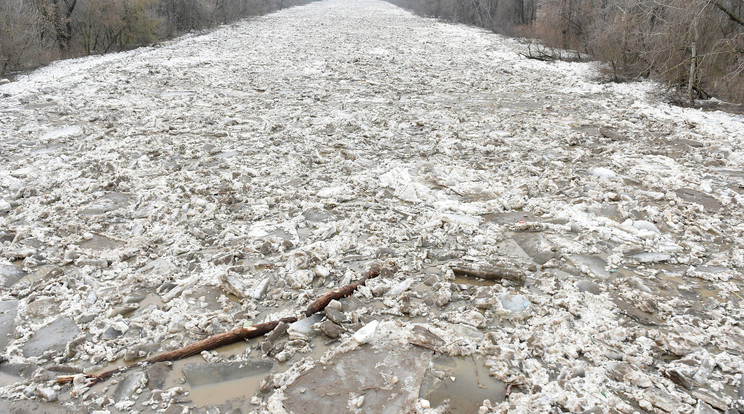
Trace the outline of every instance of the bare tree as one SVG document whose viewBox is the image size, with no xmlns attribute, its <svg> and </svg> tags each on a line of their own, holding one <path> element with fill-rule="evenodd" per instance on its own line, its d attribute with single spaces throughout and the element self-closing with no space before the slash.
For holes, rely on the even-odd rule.
<svg viewBox="0 0 744 414">
<path fill-rule="evenodd" d="M 608 62 L 614 79 L 648 77 L 664 81 L 680 90 L 690 104 L 713 94 L 740 102 L 744 101 L 744 0 L 455 0 L 388 0 L 422 14 L 435 15 L 485 27 L 497 32 L 520 35 L 533 38 L 528 47 L 527 56 L 545 60 L 572 58 L 581 58 L 586 55 Z"/>
<path fill-rule="evenodd" d="M 0 74 L 12 70 L 23 69 L 34 66 L 46 60 L 50 57 L 51 44 L 42 35 L 45 29 L 45 24 L 35 7 L 22 0 L 3 0 L 0 4 Z"/>
<path fill-rule="evenodd" d="M 56 42 L 60 51 L 64 54 L 68 54 L 70 50 L 71 42 L 73 34 L 73 26 L 71 18 L 77 4 L 77 0 L 32 0 L 41 14 L 49 23 L 53 27 Z"/>
</svg>

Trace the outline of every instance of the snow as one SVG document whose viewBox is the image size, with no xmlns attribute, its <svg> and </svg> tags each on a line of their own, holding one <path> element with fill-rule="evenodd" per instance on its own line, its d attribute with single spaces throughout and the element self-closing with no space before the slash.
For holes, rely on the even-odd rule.
<svg viewBox="0 0 744 414">
<path fill-rule="evenodd" d="M 300 322 L 291 341 L 282 340 L 287 371 L 271 374 L 277 390 L 291 385 L 313 362 L 306 351 L 328 347 L 328 359 L 355 345 L 408 348 L 417 323 L 444 342 L 427 344 L 449 355 L 479 355 L 495 379 L 524 385 L 504 401 L 491 401 L 494 412 L 578 411 L 641 406 L 649 395 L 661 407 L 673 402 L 691 412 L 698 398 L 675 384 L 660 368 L 703 347 L 718 362 L 705 385 L 724 401 L 741 371 L 741 288 L 744 236 L 744 119 L 737 115 L 674 107 L 660 101 L 664 89 L 653 83 L 600 84 L 596 63 L 537 62 L 520 57 L 521 43 L 482 30 L 423 18 L 376 0 L 326 0 L 130 52 L 57 62 L 0 87 L 0 265 L 9 275 L 0 303 L 18 305 L 3 356 L 15 364 L 93 371 L 135 351 L 146 355 L 181 346 L 243 324 L 299 315 L 311 300 L 334 288 L 354 281 L 375 262 L 396 270 L 371 282 L 343 304 L 347 317 L 337 343 L 326 345 L 313 325 L 323 319 Z M 153 393 L 147 389 L 134 401 L 113 399 L 110 391 L 56 389 L 56 405 L 91 411 L 116 406 L 148 412 Z M 504 265 L 527 273 L 524 287 L 505 282 L 454 279 L 452 263 L 472 265 Z M 51 374 L 20 378 L 0 389 L 3 398 L 14 399 L 50 398 Z M 36 352 L 40 329 L 64 322 L 65 334 L 54 337 L 55 353 Z M 280 398 L 258 393 L 250 410 L 269 411 L 281 405 Z M 258 356 L 255 340 L 243 353 L 214 356 L 232 361 Z M 182 400 L 170 397 L 155 404 L 162 411 Z M 615 376 L 617 359 L 630 366 L 626 376 Z M 103 335 L 111 326 L 123 333 L 113 339 Z"/>
</svg>

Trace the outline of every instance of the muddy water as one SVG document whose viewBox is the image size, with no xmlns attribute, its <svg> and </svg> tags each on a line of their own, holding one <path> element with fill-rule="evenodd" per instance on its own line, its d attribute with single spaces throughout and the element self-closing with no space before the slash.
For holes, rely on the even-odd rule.
<svg viewBox="0 0 744 414">
<path fill-rule="evenodd" d="M 185 371 L 194 370 L 194 367 L 211 365 L 204 361 L 200 355 L 178 361 L 173 364 L 172 370 L 166 381 L 166 388 L 181 387 L 187 391 L 186 397 L 195 407 L 220 406 L 232 409 L 250 410 L 250 398 L 258 391 L 260 383 L 266 376 L 271 368 L 263 367 L 246 366 L 245 369 L 233 369 L 221 378 L 220 373 L 214 372 L 201 376 L 185 377 Z M 245 344 L 236 344 L 239 346 L 231 346 L 226 352 L 240 353 Z"/>
<path fill-rule="evenodd" d="M 713 298 L 723 303 L 727 301 L 724 298 L 720 296 L 720 290 L 711 284 L 705 283 L 698 283 L 694 280 L 674 275 L 674 273 L 664 272 L 659 274 L 662 280 L 667 282 L 676 288 L 681 296 L 691 299 L 708 298 Z"/>
<path fill-rule="evenodd" d="M 144 299 L 140 302 L 140 309 L 142 309 L 150 305 L 154 305 L 158 308 L 164 307 L 164 303 L 159 295 L 153 293 L 149 293 L 151 294 L 146 295 Z"/>
<path fill-rule="evenodd" d="M 188 387 L 189 391 L 189 397 L 197 407 L 202 407 L 212 405 L 222 405 L 227 404 L 231 405 L 234 409 L 239 408 L 245 412 L 249 411 L 253 407 L 250 403 L 250 398 L 258 391 L 261 381 L 266 377 L 265 373 L 253 376 L 248 376 L 240 379 L 195 387 Z"/>
<path fill-rule="evenodd" d="M 488 286 L 493 286 L 499 282 L 492 280 L 488 280 L 472 277 L 456 276 L 453 283 L 460 285 Z"/>
<path fill-rule="evenodd" d="M 310 352 L 298 352 L 285 363 L 279 363 L 272 359 L 267 359 L 259 347 L 264 340 L 244 342 L 240 342 L 217 349 L 214 363 L 207 362 L 201 354 L 170 363 L 164 379 L 163 390 L 179 386 L 186 392 L 176 399 L 184 407 L 202 408 L 217 407 L 222 412 L 238 409 L 244 412 L 250 412 L 256 408 L 251 402 L 253 396 L 267 397 L 259 393 L 260 384 L 268 375 L 284 372 L 295 363 L 305 358 L 317 361 L 338 341 L 320 335 L 310 338 Z M 117 385 L 104 382 L 91 387 L 93 392 L 114 396 L 117 391 Z M 18 382 L 20 378 L 0 371 L 0 387 Z M 120 358 L 95 371 L 103 372 L 125 366 L 124 358 Z M 142 301 L 142 305 L 151 305 L 162 306 L 162 301 L 155 295 L 149 295 Z M 134 370 L 119 377 L 123 378 L 138 371 Z M 110 412 L 123 412 L 112 407 Z M 236 362 L 247 357 L 248 361 Z M 286 336 L 277 341 L 286 340 Z M 149 375 L 148 368 L 144 370 Z"/>
<path fill-rule="evenodd" d="M 473 413 L 477 412 L 483 401 L 487 399 L 493 402 L 504 400 L 507 385 L 489 376 L 481 358 L 469 357 L 455 357 L 439 356 L 432 361 L 432 366 L 425 376 L 420 393 L 420 397 L 429 400 L 432 407 L 439 407 L 446 404 L 450 413 Z"/>
<path fill-rule="evenodd" d="M 10 385 L 19 382 L 21 378 L 17 376 L 9 374 L 4 372 L 0 372 L 0 387 Z"/>
<path fill-rule="evenodd" d="M 298 353 L 285 363 L 274 362 L 272 367 L 268 369 L 262 365 L 253 368 L 253 373 L 250 373 L 250 368 L 244 369 L 234 369 L 230 372 L 220 377 L 208 378 L 200 378 L 189 380 L 189 376 L 184 373 L 196 364 L 207 365 L 203 357 L 199 355 L 174 362 L 165 384 L 166 389 L 173 387 L 183 387 L 188 393 L 185 399 L 195 407 L 203 407 L 216 406 L 232 410 L 239 409 L 243 412 L 249 412 L 256 407 L 250 402 L 253 396 L 258 394 L 261 382 L 271 373 L 275 374 L 284 372 L 295 363 L 304 358 L 310 358 L 317 361 L 331 348 L 327 337 L 319 336 L 311 341 L 312 348 L 310 352 L 304 353 Z M 223 347 L 218 349 L 219 356 L 225 361 L 240 355 L 250 356 L 254 360 L 263 360 L 264 356 L 259 347 L 260 342 L 241 342 Z M 235 364 L 227 361 L 220 364 Z"/>
</svg>

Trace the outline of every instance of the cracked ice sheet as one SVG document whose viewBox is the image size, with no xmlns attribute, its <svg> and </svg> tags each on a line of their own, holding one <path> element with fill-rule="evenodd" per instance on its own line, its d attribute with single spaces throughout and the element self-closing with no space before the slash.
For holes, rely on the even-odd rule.
<svg viewBox="0 0 744 414">
<path fill-rule="evenodd" d="M 176 347 L 243 323 L 293 314 L 329 288 L 355 280 L 378 255 L 399 267 L 392 280 L 378 280 L 360 294 L 366 313 L 378 318 L 407 318 L 398 286 L 405 286 L 411 312 L 442 328 L 454 354 L 479 352 L 489 357 L 489 371 L 500 379 L 523 382 L 530 393 L 517 393 L 493 410 L 545 411 L 557 405 L 569 410 L 628 405 L 665 405 L 656 392 L 644 393 L 649 383 L 660 384 L 688 409 L 697 403 L 654 366 L 654 357 L 696 355 L 684 338 L 693 332 L 721 363 L 705 385 L 719 390 L 736 383 L 743 362 L 735 350 L 741 342 L 739 293 L 743 260 L 742 174 L 744 159 L 742 117 L 673 107 L 660 102 L 658 84 L 599 84 L 597 66 L 589 63 L 544 63 L 520 58 L 521 43 L 477 29 L 419 18 L 383 2 L 329 0 L 252 19 L 201 35 L 189 35 L 156 47 L 55 63 L 0 88 L 0 225 L 3 265 L 21 259 L 29 275 L 0 293 L 2 302 L 20 301 L 5 355 L 12 363 L 89 369 L 124 357 Z M 531 271 L 529 288 L 494 286 L 462 287 L 451 280 L 446 257 L 481 263 L 523 264 L 501 250 L 513 231 L 541 231 L 554 259 Z M 36 333 L 61 318 L 72 318 L 80 331 L 69 351 L 48 359 L 23 354 Z M 570 255 L 591 256 L 609 271 L 631 264 L 620 279 L 596 280 L 598 296 L 576 288 L 592 273 L 571 263 Z M 4 387 L 2 395 L 16 400 L 49 397 L 44 374 Z M 513 316 L 487 298 L 517 291 L 531 301 L 527 314 Z M 56 404 L 97 409 L 101 396 L 94 391 L 76 400 L 62 388 Z M 145 406 L 149 390 L 138 403 L 143 410 L 166 409 L 171 400 Z M 668 257 L 667 263 L 637 264 L 632 257 Z M 614 372 L 617 357 L 633 365 L 624 376 Z M 640 232 L 632 223 L 651 222 L 660 232 Z M 662 320 L 660 327 L 637 322 Z M 420 283 L 433 274 L 432 286 Z"/>
</svg>

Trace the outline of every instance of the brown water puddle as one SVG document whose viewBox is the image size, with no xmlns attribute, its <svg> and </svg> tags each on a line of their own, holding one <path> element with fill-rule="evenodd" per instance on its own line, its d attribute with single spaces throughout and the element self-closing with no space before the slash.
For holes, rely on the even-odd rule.
<svg viewBox="0 0 744 414">
<path fill-rule="evenodd" d="M 216 364 L 206 363 L 202 356 L 198 355 L 174 362 L 170 374 L 166 380 L 165 388 L 182 387 L 189 393 L 185 397 L 196 407 L 203 407 L 211 405 L 228 408 L 228 410 L 238 409 L 248 413 L 252 407 L 250 399 L 259 389 L 260 383 L 271 371 L 273 366 L 272 362 L 254 364 L 253 362 L 224 362 Z M 224 356 L 242 353 L 247 346 L 245 342 L 220 349 L 220 354 Z M 200 370 L 204 373 L 196 372 Z"/>
<path fill-rule="evenodd" d="M 154 293 L 148 293 L 145 297 L 139 304 L 141 309 L 142 309 L 150 305 L 154 305 L 158 308 L 161 308 L 165 305 L 160 296 Z"/>
<path fill-rule="evenodd" d="M 419 386 L 431 356 L 428 351 L 415 347 L 388 347 L 376 348 L 368 346 L 364 346 L 339 354 L 326 363 L 320 363 L 304 373 L 285 389 L 286 400 L 283 406 L 296 413 L 333 413 L 350 412 L 350 403 L 360 408 L 361 412 L 380 413 L 396 413 L 405 412 L 417 399 Z"/>
<path fill-rule="evenodd" d="M 241 342 L 217 349 L 220 362 L 208 363 L 201 354 L 173 362 L 167 371 L 163 388 L 182 387 L 187 393 L 178 397 L 180 406 L 199 408 L 214 406 L 222 412 L 238 409 L 249 413 L 257 408 L 250 401 L 255 394 L 264 399 L 269 395 L 259 393 L 261 382 L 269 375 L 283 372 L 300 360 L 308 358 L 318 361 L 339 341 L 318 334 L 311 338 L 311 351 L 303 353 L 299 352 L 285 363 L 278 363 L 273 359 L 266 359 L 259 346 L 261 341 Z M 483 359 L 476 357 L 451 357 L 441 356 L 434 359 L 428 369 L 422 368 L 421 386 L 418 395 L 429 400 L 433 408 L 447 404 L 450 412 L 477 412 L 483 400 L 500 401 L 504 398 L 506 385 L 488 376 L 488 370 L 483 364 Z M 111 395 L 117 390 L 115 385 L 103 383 L 95 386 L 92 391 Z M 125 365 L 123 359 L 118 359 L 102 369 L 104 371 Z M 375 397 L 367 391 L 368 404 L 372 406 Z M 157 297 L 147 297 L 147 303 L 158 304 Z M 234 361 L 237 355 L 241 360 L 247 357 L 248 361 Z M 437 371 L 442 378 L 438 378 L 431 371 Z M 467 278 L 466 282 L 472 284 L 475 279 Z M 422 352 L 417 348 L 412 348 L 417 352 Z M 122 379 L 129 374 L 121 374 Z M 370 369 L 376 369 L 373 363 Z"/>
<path fill-rule="evenodd" d="M 670 284 L 676 288 L 680 295 L 684 296 L 690 299 L 708 298 L 712 298 L 724 304 L 726 301 L 720 294 L 720 290 L 711 285 L 705 284 L 701 284 L 698 279 L 692 280 L 673 274 L 675 273 L 660 272 L 659 277 L 664 281 Z M 680 284 L 685 287 L 680 288 Z"/>
<path fill-rule="evenodd" d="M 479 278 L 471 277 L 460 276 L 456 276 L 454 280 L 454 284 L 470 285 L 477 286 L 492 286 L 498 283 L 500 281 L 494 280 L 488 280 Z"/>
<path fill-rule="evenodd" d="M 225 361 L 216 364 L 229 365 L 227 374 L 223 373 L 222 378 L 217 378 L 217 374 L 211 373 L 213 382 L 191 379 L 195 384 L 189 382 L 189 376 L 184 373 L 190 369 L 193 371 L 194 365 L 208 365 L 202 356 L 198 355 L 174 362 L 170 373 L 166 381 L 165 387 L 183 387 L 188 393 L 186 399 L 196 407 L 215 406 L 249 412 L 256 408 L 250 402 L 251 398 L 258 393 L 261 383 L 268 375 L 283 372 L 296 362 L 304 358 L 310 358 L 317 361 L 327 352 L 334 341 L 327 341 L 328 338 L 319 335 L 311 341 L 312 347 L 311 351 L 306 353 L 298 352 L 285 363 L 278 363 L 272 359 L 272 367 L 268 369 L 262 364 L 250 368 L 242 369 L 235 366 L 241 364 L 250 364 L 254 361 L 266 361 L 261 350 L 254 346 L 262 342 L 241 342 L 219 348 L 217 351 L 222 358 L 226 359 L 242 354 L 249 355 L 252 359 L 248 362 L 237 362 Z"/>
<path fill-rule="evenodd" d="M 448 412 L 457 413 L 477 413 L 484 400 L 488 399 L 492 402 L 501 401 L 505 398 L 507 385 L 490 377 L 482 359 L 477 357 L 458 357 L 438 356 L 432 362 L 432 369 L 428 370 L 424 378 L 419 395 L 429 401 L 432 407 L 437 407 L 448 404 Z M 440 379 L 435 376 L 433 371 L 440 371 L 444 373 L 444 377 Z"/>
<path fill-rule="evenodd" d="M 261 381 L 271 372 L 276 371 L 277 365 L 270 360 L 264 360 L 256 358 L 246 361 L 229 361 L 228 358 L 247 353 L 248 348 L 255 343 L 245 342 L 241 342 L 219 348 L 217 352 L 222 359 L 216 363 L 208 363 L 200 354 L 195 356 L 172 362 L 164 381 L 163 389 L 169 389 L 175 387 L 182 387 L 187 393 L 179 398 L 181 403 L 190 406 L 199 407 L 214 406 L 227 409 L 226 411 L 237 409 L 248 412 L 255 408 L 250 403 L 250 398 L 258 392 Z M 116 386 L 107 382 L 103 382 L 92 387 L 94 393 L 111 395 L 116 392 Z M 126 365 L 122 357 L 104 367 L 98 372 L 102 372 L 121 367 Z M 120 374 L 116 377 L 120 379 L 137 371 L 133 370 L 129 373 Z M 0 385 L 4 379 L 4 375 L 0 374 Z M 120 412 L 112 407 L 108 407 L 114 412 Z M 287 368 L 283 367 L 280 372 Z"/>
</svg>

